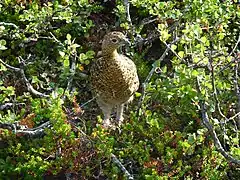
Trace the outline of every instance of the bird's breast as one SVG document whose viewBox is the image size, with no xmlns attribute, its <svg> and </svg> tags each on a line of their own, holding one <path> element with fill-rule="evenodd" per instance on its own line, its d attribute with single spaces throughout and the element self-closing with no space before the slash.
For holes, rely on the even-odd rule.
<svg viewBox="0 0 240 180">
<path fill-rule="evenodd" d="M 136 68 L 134 64 L 131 60 L 126 61 L 125 59 L 117 59 L 111 60 L 102 58 L 100 59 L 95 64 L 95 68 L 92 69 L 92 77 L 91 82 L 92 80 L 92 85 L 96 93 L 103 99 L 110 101 L 122 103 L 126 102 L 138 88 L 139 83 L 138 80 L 137 72 Z"/>
</svg>

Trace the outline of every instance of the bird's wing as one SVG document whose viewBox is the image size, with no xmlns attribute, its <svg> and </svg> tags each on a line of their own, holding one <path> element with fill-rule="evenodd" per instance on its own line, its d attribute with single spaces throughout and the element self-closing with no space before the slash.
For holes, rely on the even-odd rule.
<svg viewBox="0 0 240 180">
<path fill-rule="evenodd" d="M 127 68 L 127 73 L 128 71 L 127 76 L 132 78 L 130 78 L 130 84 L 133 92 L 136 92 L 138 90 L 139 86 L 139 81 L 137 73 L 137 69 L 135 63 L 129 58 L 127 56 L 121 55 L 122 61 L 123 62 L 125 67 Z"/>
</svg>

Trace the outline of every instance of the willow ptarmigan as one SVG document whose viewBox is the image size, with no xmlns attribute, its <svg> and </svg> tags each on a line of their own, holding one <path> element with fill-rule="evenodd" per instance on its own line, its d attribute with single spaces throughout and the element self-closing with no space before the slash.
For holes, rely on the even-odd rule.
<svg viewBox="0 0 240 180">
<path fill-rule="evenodd" d="M 139 86 L 139 81 L 136 67 L 133 61 L 127 57 L 117 52 L 118 48 L 128 43 L 129 42 L 123 33 L 114 31 L 109 33 L 104 36 L 102 43 L 102 51 L 101 56 L 95 62 L 91 68 L 91 81 L 92 89 L 96 97 L 97 102 L 99 106 L 103 111 L 104 117 L 103 125 L 105 128 L 111 125 L 110 119 L 112 110 L 115 107 L 117 107 L 117 114 L 116 118 L 119 125 L 123 120 L 123 114 L 124 104 L 132 100 L 134 94 L 137 90 Z"/>
</svg>

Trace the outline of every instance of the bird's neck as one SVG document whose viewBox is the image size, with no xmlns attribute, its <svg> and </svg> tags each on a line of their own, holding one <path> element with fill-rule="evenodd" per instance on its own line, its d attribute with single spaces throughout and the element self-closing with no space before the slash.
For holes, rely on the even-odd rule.
<svg viewBox="0 0 240 180">
<path fill-rule="evenodd" d="M 102 56 L 105 57 L 111 58 L 114 59 L 116 59 L 114 58 L 119 56 L 119 55 L 117 51 L 117 49 L 111 50 L 104 50 L 103 48 L 102 52 Z"/>
</svg>

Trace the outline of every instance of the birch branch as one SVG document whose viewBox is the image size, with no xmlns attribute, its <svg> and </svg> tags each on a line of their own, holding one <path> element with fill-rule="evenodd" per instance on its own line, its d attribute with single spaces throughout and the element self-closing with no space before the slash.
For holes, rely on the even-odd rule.
<svg viewBox="0 0 240 180">
<path fill-rule="evenodd" d="M 161 59 L 159 59 L 154 63 L 152 68 L 145 80 L 143 84 L 142 85 L 142 89 L 141 93 L 142 95 L 138 103 L 138 116 L 139 114 L 139 110 L 141 109 L 143 101 L 144 101 L 146 93 L 146 89 L 148 84 L 151 79 L 151 78 L 157 67 L 156 64 L 159 64 L 156 62 L 160 62 L 164 60 L 163 59 L 167 56 L 167 53 L 171 50 L 170 46 L 173 44 L 174 44 L 180 40 L 180 38 L 176 38 L 173 42 L 166 46 L 167 47 L 166 49 L 160 58 Z"/>
<path fill-rule="evenodd" d="M 135 179 L 133 177 L 127 170 L 124 166 L 117 158 L 114 154 L 111 154 L 111 157 L 114 163 L 116 163 L 121 170 L 122 170 L 125 175 L 126 175 L 127 179 L 131 180 Z"/>
<path fill-rule="evenodd" d="M 209 118 L 207 112 L 206 105 L 204 100 L 202 100 L 198 103 L 200 104 L 202 120 L 203 125 L 207 128 L 211 135 L 214 141 L 214 144 L 217 150 L 230 162 L 240 165 L 240 160 L 236 159 L 232 156 L 226 152 L 222 146 L 221 142 L 220 142 L 216 133 L 213 126 L 212 125 L 209 120 Z M 200 83 L 198 77 L 197 80 L 197 89 L 198 93 L 201 93 L 201 88 Z"/>
</svg>

